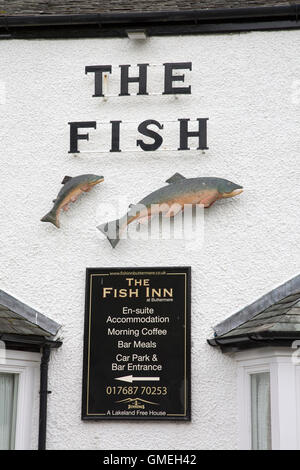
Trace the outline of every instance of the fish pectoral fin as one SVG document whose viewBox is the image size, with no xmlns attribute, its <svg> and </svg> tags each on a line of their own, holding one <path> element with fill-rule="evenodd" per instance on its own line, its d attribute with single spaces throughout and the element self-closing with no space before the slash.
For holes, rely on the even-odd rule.
<svg viewBox="0 0 300 470">
<path fill-rule="evenodd" d="M 69 176 L 65 176 L 61 183 L 61 184 L 65 184 L 70 180 L 73 178 Z"/>
<path fill-rule="evenodd" d="M 214 204 L 218 199 L 218 195 L 219 195 L 218 191 L 208 192 L 209 191 L 204 191 L 199 198 L 199 199 L 197 202 L 197 204 L 201 204 L 205 207 L 203 208 L 208 208 Z"/>
<path fill-rule="evenodd" d="M 84 192 L 88 192 L 93 188 L 87 184 L 88 185 L 82 186 L 81 190 Z"/>
<path fill-rule="evenodd" d="M 210 208 L 216 201 L 212 201 L 212 202 L 205 204 L 204 207 L 206 209 Z"/>
<path fill-rule="evenodd" d="M 169 210 L 164 214 L 164 217 L 170 217 L 168 218 L 174 217 L 183 210 L 183 206 L 180 204 L 176 204 L 172 206 L 171 206 Z"/>
<path fill-rule="evenodd" d="M 204 208 L 208 208 L 213 205 L 216 201 L 217 200 L 210 198 L 212 197 L 205 197 L 207 198 L 203 198 L 196 204 L 200 204 L 204 206 Z"/>
<path fill-rule="evenodd" d="M 172 176 L 167 180 L 166 179 L 166 183 L 170 184 L 182 181 L 182 180 L 187 179 L 184 176 L 179 173 L 176 173 Z"/>
</svg>

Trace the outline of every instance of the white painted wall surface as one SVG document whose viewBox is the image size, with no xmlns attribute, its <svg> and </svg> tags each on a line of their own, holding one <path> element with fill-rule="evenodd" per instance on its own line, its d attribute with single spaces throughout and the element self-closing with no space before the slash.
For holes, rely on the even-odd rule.
<svg viewBox="0 0 300 470">
<path fill-rule="evenodd" d="M 1 41 L 0 80 L 7 93 L 1 98 L 0 114 L 1 169 L 0 174 L 1 249 L 0 258 L 0 287 L 62 324 L 63 347 L 52 355 L 50 370 L 48 428 L 48 449 L 234 449 L 238 446 L 236 383 L 236 364 L 233 359 L 208 346 L 205 340 L 212 335 L 211 327 L 273 288 L 299 273 L 300 190 L 299 185 L 300 96 L 296 93 L 300 78 L 300 30 L 238 34 L 155 38 L 137 43 L 124 39 Z M 160 266 L 192 265 L 192 423 L 112 422 L 82 422 L 80 418 L 85 281 L 85 268 L 108 266 Z M 219 176 L 244 185 L 244 195 L 216 204 L 205 213 L 205 245 L 197 251 L 185 251 L 183 242 L 152 241 L 148 242 L 122 241 L 114 252 L 95 227 L 106 220 L 97 208 L 103 202 L 116 201 L 117 195 L 128 195 L 128 202 L 134 202 L 163 184 L 176 170 L 187 176 Z M 161 120 L 184 118 L 209 117 L 208 132 L 209 150 L 204 155 L 200 152 L 110 153 L 73 156 L 68 154 L 69 136 L 68 121 L 124 119 L 140 121 L 150 118 Z M 192 95 L 175 98 L 170 96 L 110 98 L 106 103 L 93 97 L 93 76 L 84 74 L 85 65 L 150 63 L 161 64 L 170 61 L 193 61 Z M 61 220 L 61 230 L 38 221 L 50 208 L 63 176 L 97 172 L 105 176 L 105 182 L 81 198 Z M 157 73 L 156 91 L 162 90 L 162 77 Z M 178 131 L 171 140 L 178 147 Z"/>
</svg>

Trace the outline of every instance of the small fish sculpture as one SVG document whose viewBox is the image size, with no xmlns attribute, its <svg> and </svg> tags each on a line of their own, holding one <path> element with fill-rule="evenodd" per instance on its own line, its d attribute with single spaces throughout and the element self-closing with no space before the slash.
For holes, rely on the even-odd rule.
<svg viewBox="0 0 300 470">
<path fill-rule="evenodd" d="M 49 212 L 40 220 L 43 222 L 47 222 L 51 223 L 58 228 L 60 227 L 59 217 L 61 210 L 68 211 L 70 202 L 75 202 L 82 192 L 88 192 L 96 185 L 104 181 L 104 177 L 96 175 L 90 174 L 85 174 L 74 177 L 65 176 L 62 182 L 63 187 L 58 194 L 56 199 L 53 200 L 54 205 L 50 212 Z"/>
<path fill-rule="evenodd" d="M 233 197 L 243 192 L 243 187 L 227 180 L 213 177 L 185 178 L 182 174 L 177 173 L 165 182 L 169 184 L 153 192 L 140 201 L 138 204 L 129 206 L 129 211 L 124 216 L 117 220 L 105 223 L 97 227 L 101 232 L 105 234 L 114 249 L 119 242 L 121 234 L 126 227 L 135 220 L 144 223 L 150 219 L 154 214 L 163 213 L 165 217 L 172 217 L 184 209 L 185 204 L 193 205 L 202 204 L 206 209 L 220 199 Z"/>
</svg>

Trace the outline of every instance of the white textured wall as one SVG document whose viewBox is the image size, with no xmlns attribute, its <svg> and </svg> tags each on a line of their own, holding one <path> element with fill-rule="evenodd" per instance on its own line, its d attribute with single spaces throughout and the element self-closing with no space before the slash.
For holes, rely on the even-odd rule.
<svg viewBox="0 0 300 470">
<path fill-rule="evenodd" d="M 299 273 L 299 202 L 299 142 L 300 106 L 292 97 L 293 82 L 300 79 L 300 30 L 242 34 L 152 38 L 143 43 L 134 43 L 126 39 L 1 41 L 0 81 L 6 85 L 6 100 L 2 99 L 0 109 L 1 166 L 0 177 L 1 244 L 0 267 L 0 287 L 62 324 L 63 347 L 53 354 L 50 371 L 48 430 L 48 448 L 125 449 L 151 448 L 162 449 L 237 448 L 236 368 L 234 360 L 207 346 L 206 340 L 212 333 L 211 327 L 266 292 Z M 85 279 L 85 267 L 178 265 L 192 265 L 192 423 L 108 422 L 84 422 L 80 420 Z M 205 214 L 205 246 L 197 252 L 185 252 L 183 243 L 122 241 L 114 252 L 107 241 L 102 240 L 95 226 L 103 220 L 97 210 L 99 202 L 114 200 L 117 194 L 127 195 L 132 203 L 161 185 L 177 170 L 187 176 L 220 176 L 244 185 L 245 191 L 241 197 L 216 204 Z M 209 150 L 205 155 L 195 152 L 180 152 L 84 155 L 74 157 L 68 154 L 69 129 L 67 123 L 72 120 L 117 119 L 141 121 L 148 118 L 164 119 L 209 117 Z M 167 61 L 193 61 L 192 97 L 132 97 L 112 98 L 105 103 L 93 97 L 93 77 L 84 75 L 85 65 L 151 62 L 159 64 Z M 38 221 L 50 208 L 64 174 L 76 175 L 89 172 L 103 174 L 107 180 L 75 204 L 69 213 L 61 216 L 61 231 Z M 177 148 L 177 131 L 171 143 Z M 154 88 L 163 89 L 160 80 Z"/>
</svg>

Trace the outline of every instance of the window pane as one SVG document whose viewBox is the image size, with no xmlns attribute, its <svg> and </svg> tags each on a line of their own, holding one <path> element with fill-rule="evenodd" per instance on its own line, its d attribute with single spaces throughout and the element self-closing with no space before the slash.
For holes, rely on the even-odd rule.
<svg viewBox="0 0 300 470">
<path fill-rule="evenodd" d="M 15 441 L 16 412 L 17 400 L 18 380 L 18 376 L 15 374 L 0 373 L 0 450 L 9 450 L 14 449 Z"/>
<path fill-rule="evenodd" d="M 252 450 L 271 450 L 272 446 L 271 437 L 271 415 L 270 392 L 270 373 L 266 372 L 267 373 L 260 373 L 251 375 L 251 415 L 252 437 Z"/>
</svg>

